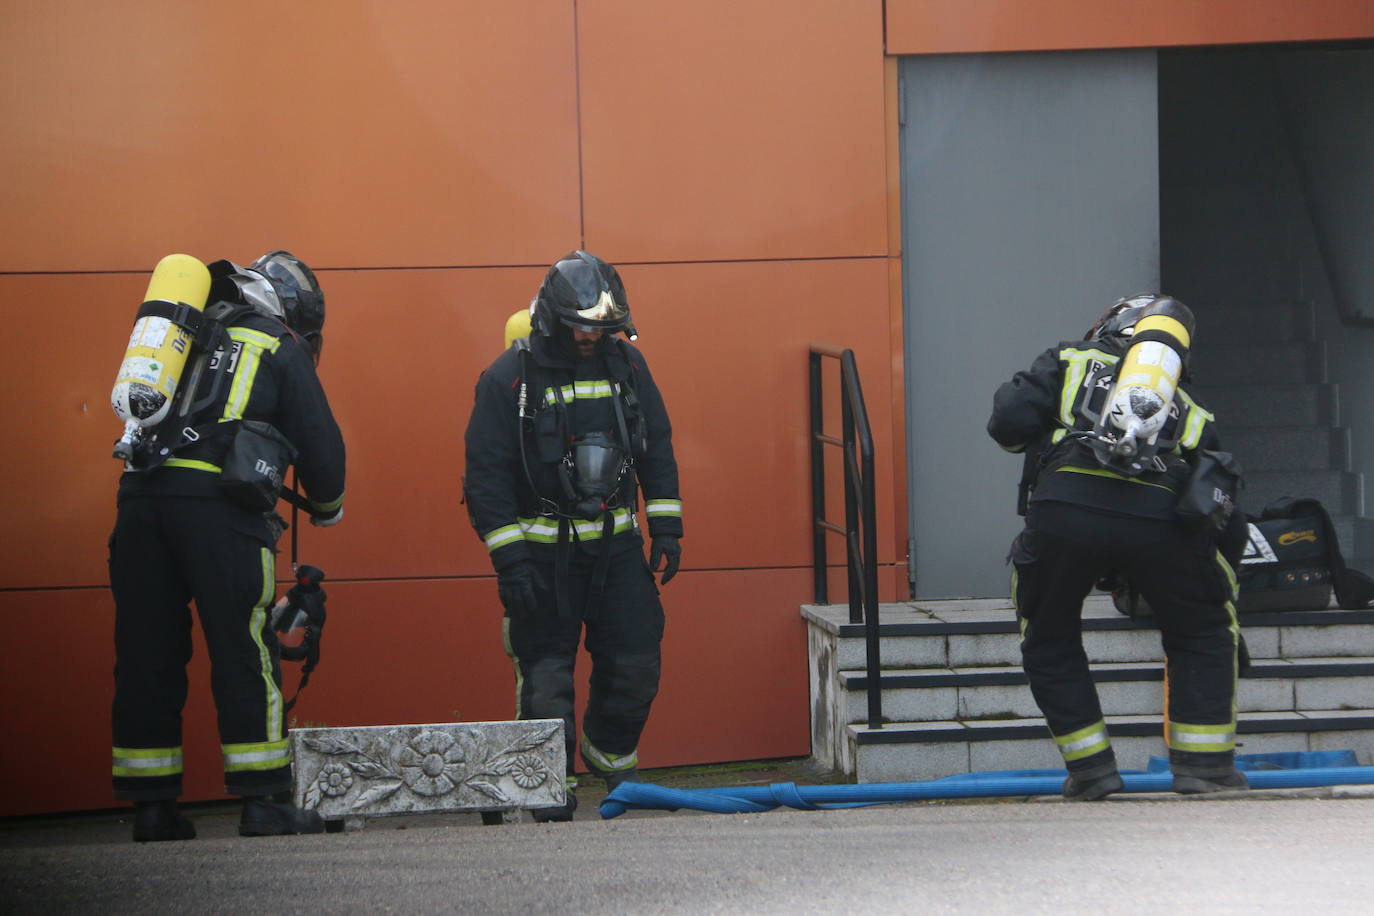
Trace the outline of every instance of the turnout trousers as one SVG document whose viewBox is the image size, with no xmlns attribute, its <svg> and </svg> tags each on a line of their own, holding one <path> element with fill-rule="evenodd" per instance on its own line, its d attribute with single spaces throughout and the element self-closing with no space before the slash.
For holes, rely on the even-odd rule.
<svg viewBox="0 0 1374 916">
<path fill-rule="evenodd" d="M 1025 529 L 1014 542 L 1010 558 L 1014 565 L 1012 592 L 1020 624 L 1022 661 L 1035 701 L 1044 715 L 1068 770 L 1090 777 L 1116 769 L 1116 763 L 1082 641 L 1081 605 L 1101 577 L 1116 573 L 1136 586 L 1155 611 L 1166 659 L 1165 735 L 1174 772 L 1207 775 L 1229 771 L 1234 757 L 1236 723 L 1235 699 L 1238 670 L 1239 627 L 1233 604 L 1237 590 L 1235 575 L 1209 535 L 1189 531 L 1172 521 L 1109 515 L 1063 502 L 1032 503 Z"/>
<path fill-rule="evenodd" d="M 575 717 L 574 665 L 580 641 L 585 631 L 585 645 L 592 662 L 581 746 L 582 761 L 592 773 L 604 778 L 635 769 L 639 741 L 659 686 L 664 615 L 656 584 L 639 547 L 610 555 L 602 588 L 594 589 L 596 557 L 575 548 L 559 586 L 564 590 L 565 614 L 559 615 L 555 586 L 555 563 L 535 560 L 543 582 L 537 585 L 538 610 L 530 615 L 505 615 L 505 648 L 516 672 L 516 714 L 519 719 L 560 718 L 564 721 L 568 777 L 573 775 L 577 735 Z"/>
<path fill-rule="evenodd" d="M 188 690 L 186 666 L 192 655 L 190 602 L 194 601 L 210 657 L 211 679 L 224 764 L 226 790 L 233 795 L 265 795 L 291 788 L 291 762 L 280 686 L 279 645 L 268 618 L 275 591 L 275 539 L 265 520 L 222 499 L 168 496 L 124 498 L 110 540 L 110 576 L 115 605 L 115 691 L 113 703 L 113 782 L 115 798 L 131 801 L 169 800 L 180 795 L 182 779 L 182 713 Z"/>
</svg>

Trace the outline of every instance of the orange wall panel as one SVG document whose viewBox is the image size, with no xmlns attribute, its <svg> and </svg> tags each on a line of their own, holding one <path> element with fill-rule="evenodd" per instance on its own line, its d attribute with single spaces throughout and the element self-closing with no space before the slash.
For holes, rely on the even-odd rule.
<svg viewBox="0 0 1374 916">
<path fill-rule="evenodd" d="M 589 246 L 615 261 L 820 257 L 872 255 L 886 253 L 881 3 L 876 0 L 815 0 L 781 6 L 769 0 L 704 0 L 694 3 L 645 3 L 638 0 L 578 0 L 578 18 L 586 236 Z"/>
<path fill-rule="evenodd" d="M 642 744 L 641 765 L 654 767 L 802 755 L 809 749 L 805 627 L 797 610 L 810 588 L 805 570 L 741 570 L 703 573 L 684 572 L 663 590 L 667 618 L 661 691 Z M 294 727 L 503 720 L 514 714 L 514 675 L 501 641 L 501 613 L 492 577 L 477 579 L 328 583 L 329 622 L 323 636 L 321 662 L 290 716 Z M 9 699 L 0 712 L 0 730 L 23 739 L 23 754 L 6 754 L 0 764 L 5 785 L 26 785 L 25 793 L 9 793 L 0 803 L 0 816 L 114 807 L 109 783 L 110 709 L 113 693 L 113 603 L 107 589 L 0 592 L 0 613 L 12 646 L 21 647 L 0 670 L 0 692 Z M 185 800 L 225 797 L 206 650 L 197 624 L 183 737 L 186 759 Z M 300 665 L 283 664 L 285 695 L 296 693 Z M 585 703 L 588 658 L 579 660 L 579 703 Z"/>
<path fill-rule="evenodd" d="M 301 528 L 301 550 L 332 575 L 349 579 L 491 574 L 487 551 L 472 529 L 464 506 L 460 504 L 464 433 L 478 376 L 501 353 L 506 318 L 528 304 L 544 274 L 541 268 L 461 270 L 324 271 L 320 276 L 329 300 L 330 315 L 320 373 L 347 442 L 348 475 L 344 523 L 330 529 Z M 566 251 L 559 247 L 544 255 L 550 261 Z"/>
<path fill-rule="evenodd" d="M 893 55 L 966 52 L 984 52 L 1222 44 L 1326 40 L 1374 37 L 1374 5 L 1366 0 L 1198 0 L 1128 0 L 1112 3 L 1089 0 L 965 0 L 955 3 L 922 0 L 886 0 L 887 52 Z"/>
<path fill-rule="evenodd" d="M 0 153 L 0 212 L 6 228 L 0 270 L 138 269 L 170 250 L 297 248 L 312 253 L 311 266 L 397 266 L 537 263 L 579 234 L 575 57 L 572 3 L 543 0 L 308 0 L 297 2 L 186 3 L 164 0 L 111 4 L 55 0 L 6 5 L 0 30 L 0 118 L 7 127 Z"/>
<path fill-rule="evenodd" d="M 110 454 L 123 426 L 110 407 L 110 395 L 155 259 L 144 274 L 105 275 L 0 276 L 0 318 L 9 328 L 31 328 L 6 354 L 3 382 L 0 386 L 0 414 L 19 437 L 8 451 L 0 498 L 0 531 L 4 531 L 4 549 L 0 551 L 0 588 L 107 585 L 106 542 L 113 525 L 117 481 L 122 467 Z"/>
<path fill-rule="evenodd" d="M 892 380 L 887 322 L 888 274 L 884 258 L 828 261 L 631 265 L 621 270 L 641 335 L 640 342 L 671 414 L 684 503 L 684 564 L 689 568 L 737 568 L 743 566 L 810 566 L 811 554 L 809 415 L 807 403 L 807 353 L 810 342 L 852 347 L 859 366 L 875 442 L 881 560 L 892 562 L 890 532 L 905 529 L 905 520 L 890 516 L 894 451 L 891 435 Z M 827 382 L 827 433 L 840 435 L 838 373 L 830 366 L 834 378 Z M 825 459 L 837 482 L 840 451 L 832 448 Z M 842 521 L 842 502 L 832 496 L 827 514 Z"/>
</svg>

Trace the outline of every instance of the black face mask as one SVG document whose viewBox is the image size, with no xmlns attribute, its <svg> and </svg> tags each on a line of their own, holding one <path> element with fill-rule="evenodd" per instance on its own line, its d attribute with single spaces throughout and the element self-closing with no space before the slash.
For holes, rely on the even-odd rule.
<svg viewBox="0 0 1374 916">
<path fill-rule="evenodd" d="M 596 341 L 594 345 L 585 355 L 574 338 L 572 329 L 566 325 L 560 324 L 554 334 L 555 351 L 561 356 L 570 361 L 574 362 L 597 355 L 601 352 L 608 335 L 604 335 Z"/>
<path fill-rule="evenodd" d="M 575 441 L 565 460 L 566 483 L 576 502 L 576 513 L 583 518 L 593 521 L 608 508 L 613 508 L 625 469 L 625 456 L 623 448 L 610 437 L 601 433 L 591 433 Z"/>
</svg>

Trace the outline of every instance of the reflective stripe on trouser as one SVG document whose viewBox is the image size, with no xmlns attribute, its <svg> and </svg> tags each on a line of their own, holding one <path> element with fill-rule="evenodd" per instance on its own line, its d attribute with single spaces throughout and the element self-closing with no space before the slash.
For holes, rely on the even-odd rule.
<svg viewBox="0 0 1374 916">
<path fill-rule="evenodd" d="M 181 747 L 167 748 L 131 748 L 113 747 L 112 752 L 112 775 L 116 776 L 149 778 L 154 777 L 179 776 L 183 771 L 183 752 Z"/>
<path fill-rule="evenodd" d="M 191 602 L 193 598 L 210 657 L 211 681 L 225 763 L 226 789 L 232 794 L 268 794 L 290 788 L 291 777 L 278 663 L 279 646 L 266 617 L 275 589 L 271 531 L 260 517 L 219 500 L 171 497 L 139 497 L 125 500 L 120 507 L 110 551 L 111 584 L 116 604 L 116 669 L 113 720 L 115 765 L 112 772 L 116 798 L 137 801 L 176 797 L 181 792 L 181 763 L 156 767 L 140 763 L 181 745 L 181 715 L 187 692 L 186 666 L 191 656 Z"/>
<path fill-rule="evenodd" d="M 622 756 L 600 751 L 584 736 L 581 742 L 580 749 L 584 762 L 595 771 L 602 774 L 623 772 L 637 768 L 638 759 L 636 750 Z"/>
<path fill-rule="evenodd" d="M 1054 739 L 1061 755 L 1067 764 L 1082 760 L 1110 749 L 1110 741 L 1104 720 L 1100 720 L 1088 726 L 1063 735 L 1055 734 Z"/>
<path fill-rule="evenodd" d="M 1034 696 L 1054 736 L 1069 736 L 1104 719 L 1082 643 L 1081 606 L 1097 579 L 1111 571 L 1135 583 L 1155 612 L 1168 662 L 1169 713 L 1176 721 L 1234 732 L 1237 635 L 1232 598 L 1234 578 L 1222 566 L 1209 540 L 1169 521 L 1106 515 L 1059 503 L 1032 503 L 1027 527 L 1013 549 L 1015 600 L 1022 628 L 1022 659 Z M 1097 762 L 1085 759 L 1074 762 L 1088 768 Z"/>
<path fill-rule="evenodd" d="M 589 694 L 583 730 L 587 741 L 610 761 L 634 755 L 658 688 L 664 613 L 641 550 L 631 548 L 610 557 L 600 600 L 591 601 L 585 620 L 572 615 L 559 616 L 552 588 L 555 580 L 553 564 L 538 561 L 545 588 L 537 590 L 538 608 L 531 616 L 505 619 L 506 650 L 516 667 L 517 718 L 563 718 L 568 772 L 573 773 L 578 742 L 574 716 L 574 664 L 583 630 L 592 665 Z M 564 584 L 569 606 L 582 609 L 593 576 L 596 557 L 580 554 L 572 558 Z"/>
<path fill-rule="evenodd" d="M 1235 729 L 1233 725 L 1191 725 L 1169 720 L 1167 728 L 1167 742 L 1170 749 L 1198 753 L 1226 753 L 1235 751 Z"/>
</svg>

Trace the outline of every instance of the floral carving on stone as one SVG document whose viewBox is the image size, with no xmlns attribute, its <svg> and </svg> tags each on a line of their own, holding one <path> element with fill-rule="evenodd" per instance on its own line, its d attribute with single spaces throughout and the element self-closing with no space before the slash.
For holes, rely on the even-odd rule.
<svg viewBox="0 0 1374 916">
<path fill-rule="evenodd" d="M 318 810 L 324 817 L 363 816 L 447 810 L 485 810 L 551 806 L 565 801 L 562 774 L 566 763 L 561 720 L 528 720 L 524 721 L 423 725 L 309 729 L 292 732 L 296 756 L 296 801 L 305 808 Z"/>
</svg>

